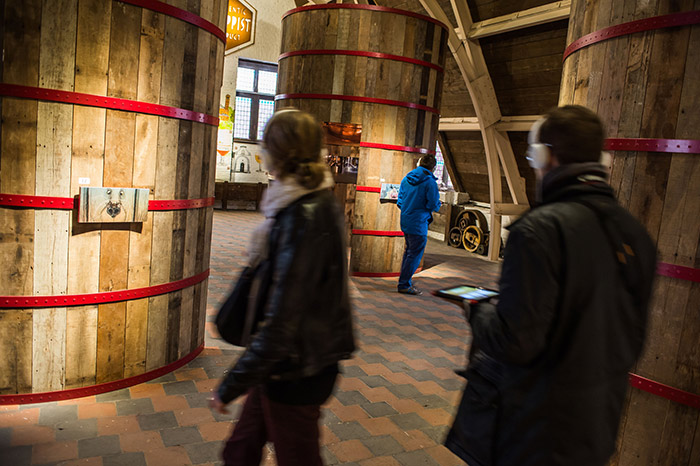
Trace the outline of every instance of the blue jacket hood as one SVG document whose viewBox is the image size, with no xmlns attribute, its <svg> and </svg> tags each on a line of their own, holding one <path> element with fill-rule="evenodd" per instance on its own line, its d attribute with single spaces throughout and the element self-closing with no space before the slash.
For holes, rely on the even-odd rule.
<svg viewBox="0 0 700 466">
<path fill-rule="evenodd" d="M 437 180 L 434 176 L 431 171 L 423 167 L 418 167 L 406 175 L 407 182 L 413 186 L 416 186 L 422 183 L 431 178 Z"/>
</svg>

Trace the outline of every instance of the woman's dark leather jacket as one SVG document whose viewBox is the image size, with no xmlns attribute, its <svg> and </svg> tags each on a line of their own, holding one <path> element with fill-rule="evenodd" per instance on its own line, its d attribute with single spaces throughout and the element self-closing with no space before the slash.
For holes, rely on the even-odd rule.
<svg viewBox="0 0 700 466">
<path fill-rule="evenodd" d="M 355 348 L 350 304 L 349 304 L 344 222 L 334 197 L 327 189 L 306 195 L 279 212 L 269 237 L 269 256 L 256 270 L 256 279 L 260 282 L 255 305 L 264 315 L 264 319 L 243 354 L 226 376 L 217 392 L 223 402 L 228 402 L 243 394 L 251 387 L 273 380 L 291 380 L 309 376 L 340 360 L 350 358 Z"/>
</svg>

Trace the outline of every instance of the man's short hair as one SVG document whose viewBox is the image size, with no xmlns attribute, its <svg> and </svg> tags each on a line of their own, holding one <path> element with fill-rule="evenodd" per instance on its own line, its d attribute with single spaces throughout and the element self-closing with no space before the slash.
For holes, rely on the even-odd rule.
<svg viewBox="0 0 700 466">
<path fill-rule="evenodd" d="M 431 171 L 436 167 L 437 163 L 435 156 L 431 155 L 428 154 L 421 157 L 419 161 L 419 166 L 427 169 Z"/>
<path fill-rule="evenodd" d="M 577 105 L 568 105 L 550 110 L 545 116 L 545 120 L 539 130 L 539 142 L 550 146 L 553 153 L 557 158 L 560 164 L 567 164 L 589 162 L 595 162 L 600 159 L 604 140 L 604 129 L 601 121 L 596 113 L 585 107 Z"/>
</svg>

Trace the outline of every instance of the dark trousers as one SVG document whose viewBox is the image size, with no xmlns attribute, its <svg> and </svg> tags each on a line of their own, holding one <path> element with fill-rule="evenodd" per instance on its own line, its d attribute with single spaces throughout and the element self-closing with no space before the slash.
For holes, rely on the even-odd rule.
<svg viewBox="0 0 700 466">
<path fill-rule="evenodd" d="M 427 241 L 427 236 L 425 235 L 404 234 L 405 242 L 405 247 L 398 284 L 398 289 L 405 289 L 411 287 L 412 283 L 411 279 L 419 265 L 422 258 Z"/>
<path fill-rule="evenodd" d="M 319 449 L 319 429 L 320 405 L 291 405 L 274 402 L 264 395 L 261 387 L 255 387 L 249 391 L 237 424 L 223 451 L 223 458 L 226 466 L 257 466 L 261 463 L 263 449 L 267 441 L 273 442 L 278 466 L 323 466 Z"/>
</svg>

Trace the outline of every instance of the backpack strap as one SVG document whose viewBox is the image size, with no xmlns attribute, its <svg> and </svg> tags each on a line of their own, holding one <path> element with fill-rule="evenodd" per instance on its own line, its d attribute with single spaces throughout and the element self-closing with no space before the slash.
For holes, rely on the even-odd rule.
<svg viewBox="0 0 700 466">
<path fill-rule="evenodd" d="M 569 201 L 583 205 L 593 212 L 596 216 L 607 240 L 611 251 L 614 257 L 620 275 L 627 291 L 633 298 L 636 302 L 640 300 L 639 293 L 635 292 L 642 280 L 642 266 L 638 257 L 630 243 L 625 237 L 624 229 L 607 210 L 603 203 L 591 201 L 579 198 L 576 198 Z"/>
</svg>

